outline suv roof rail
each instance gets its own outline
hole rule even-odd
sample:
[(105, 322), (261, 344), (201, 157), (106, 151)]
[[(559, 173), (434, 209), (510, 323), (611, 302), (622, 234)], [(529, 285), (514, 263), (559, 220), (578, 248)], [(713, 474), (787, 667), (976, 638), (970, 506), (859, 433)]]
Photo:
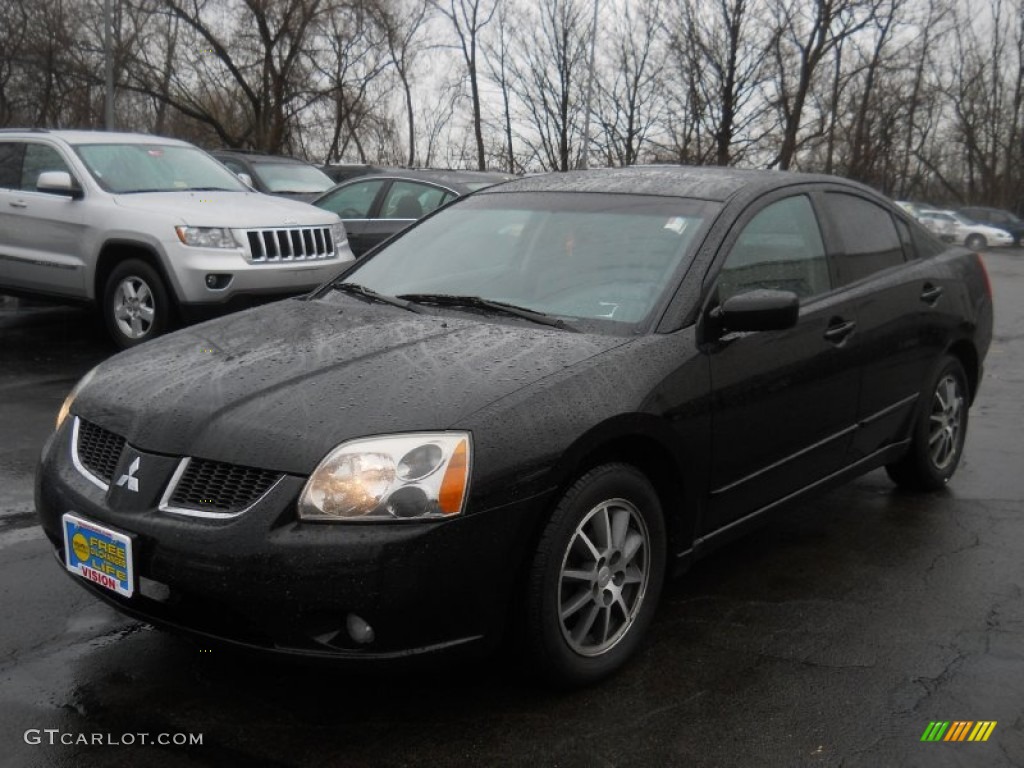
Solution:
[(50, 129), (38, 127), (27, 128), (11, 127), (0, 128), (0, 133), (28, 132), (39, 133), (49, 133)]

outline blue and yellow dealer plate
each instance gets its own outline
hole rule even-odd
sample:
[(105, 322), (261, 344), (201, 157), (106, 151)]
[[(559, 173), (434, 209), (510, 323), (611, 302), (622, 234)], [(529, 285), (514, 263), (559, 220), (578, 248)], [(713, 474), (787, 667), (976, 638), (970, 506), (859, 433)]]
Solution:
[(67, 512), (62, 518), (65, 555), (65, 563), (68, 570), (91, 582), (128, 598), (133, 594), (135, 585), (132, 555), (132, 540), (128, 535), (79, 517)]

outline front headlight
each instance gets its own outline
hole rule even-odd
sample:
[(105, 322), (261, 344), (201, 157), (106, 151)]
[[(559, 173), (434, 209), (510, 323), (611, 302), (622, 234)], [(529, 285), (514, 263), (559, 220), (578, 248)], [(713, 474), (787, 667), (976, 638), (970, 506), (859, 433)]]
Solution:
[(335, 249), (336, 254), (340, 255), (344, 249), (347, 241), (347, 233), (344, 227), (343, 223), (339, 222), (334, 224), (330, 225), (330, 229)]
[(180, 241), (186, 245), (196, 247), (221, 248), (235, 248), (239, 247), (234, 238), (230, 229), (226, 228), (181, 226), (176, 226), (175, 230)]
[(354, 520), (438, 519), (461, 514), (466, 500), (471, 462), (471, 443), (469, 434), (464, 432), (437, 432), (357, 439), (343, 443), (328, 454), (307, 481), (299, 500), (298, 511), (301, 519), (339, 521)]
[(76, 383), (63, 402), (56, 419), (56, 425), (55, 429), (58, 431), (70, 413), (70, 409), (79, 393), (89, 382), (95, 374), (96, 369), (95, 367), (89, 371)]

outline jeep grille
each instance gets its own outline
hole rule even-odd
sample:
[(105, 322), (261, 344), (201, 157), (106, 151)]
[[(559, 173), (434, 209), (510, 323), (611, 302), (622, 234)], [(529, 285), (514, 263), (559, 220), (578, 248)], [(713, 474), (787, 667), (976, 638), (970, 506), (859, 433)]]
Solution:
[(293, 228), (247, 230), (246, 235), (250, 260), (255, 263), (274, 263), (278, 262), (328, 259), (335, 255), (333, 238), (329, 227), (297, 227)]

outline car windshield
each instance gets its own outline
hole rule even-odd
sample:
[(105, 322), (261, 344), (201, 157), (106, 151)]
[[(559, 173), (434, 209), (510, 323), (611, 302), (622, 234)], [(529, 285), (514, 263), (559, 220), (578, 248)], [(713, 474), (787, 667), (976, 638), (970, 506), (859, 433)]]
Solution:
[(571, 328), (616, 334), (635, 332), (688, 265), (700, 232), (719, 206), (702, 201), (666, 197), (587, 193), (521, 193), (513, 192), (466, 197), (410, 229), (337, 281), (356, 284), (381, 294), (440, 304), (422, 296), (476, 297), (565, 320)]
[(253, 162), (253, 171), (271, 193), (317, 193), (322, 192), (334, 186), (334, 182), (324, 173), (317, 168), (299, 163), (269, 163)]
[(247, 189), (233, 174), (200, 149), (188, 146), (132, 143), (128, 144), (102, 143), (75, 146), (75, 150), (93, 177), (104, 190), (116, 194), (194, 190), (218, 190), (243, 192)]
[(978, 225), (975, 221), (969, 217), (961, 213), (957, 212), (957, 213), (950, 214), (954, 219), (962, 224), (969, 225)]

